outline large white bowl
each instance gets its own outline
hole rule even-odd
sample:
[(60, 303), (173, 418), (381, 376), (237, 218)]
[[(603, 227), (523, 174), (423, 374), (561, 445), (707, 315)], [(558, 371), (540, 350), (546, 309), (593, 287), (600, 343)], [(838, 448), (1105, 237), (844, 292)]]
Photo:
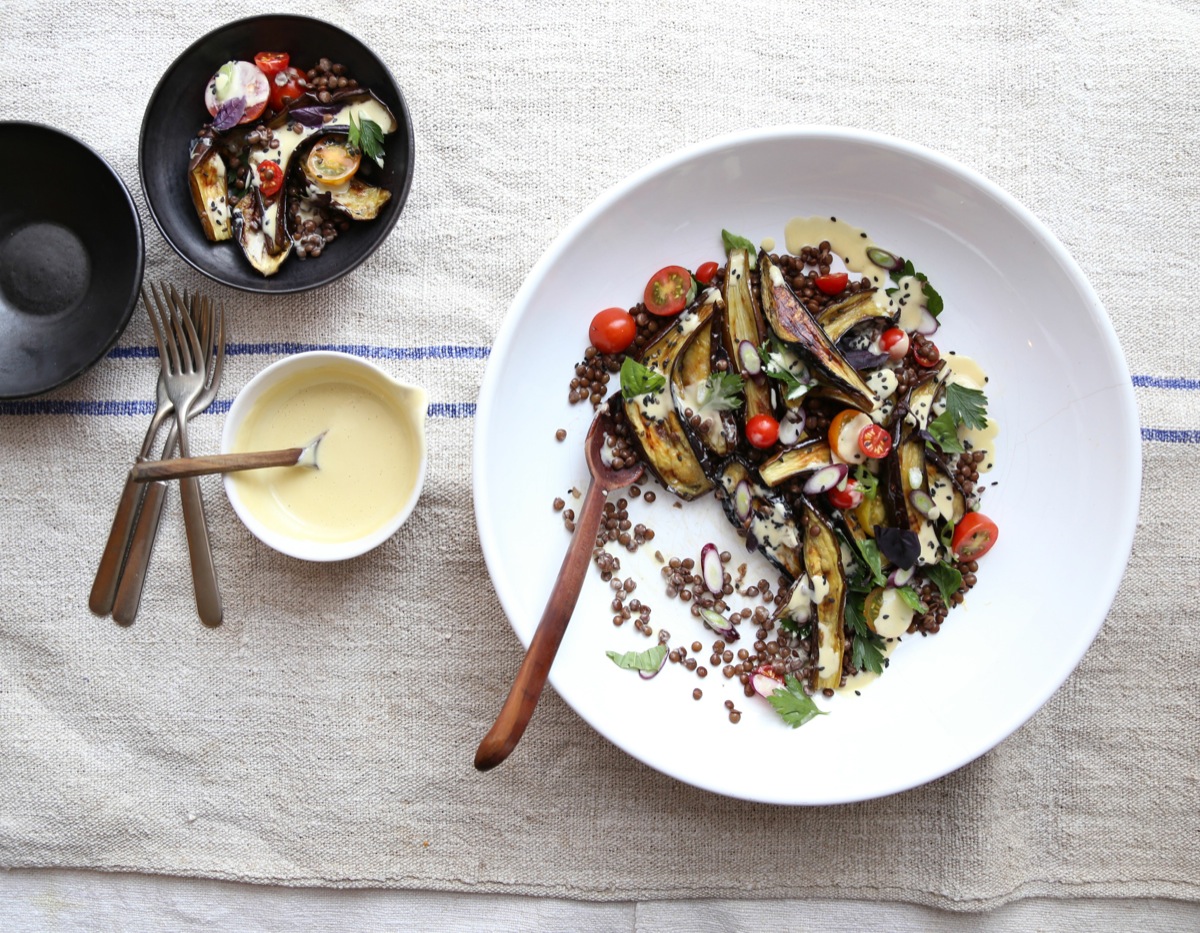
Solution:
[[(635, 304), (649, 275), (670, 262), (690, 266), (721, 257), (720, 230), (783, 242), (783, 224), (796, 215), (835, 215), (867, 230), (875, 242), (914, 260), (947, 301), (937, 344), (977, 358), (990, 374), (990, 413), (1000, 424), (997, 464), (983, 506), (1000, 527), (999, 545), (981, 563), (979, 583), (935, 638), (904, 638), (884, 676), (858, 696), (839, 696), (823, 704), (832, 713), (795, 730), (714, 670), (704, 683), (673, 665), (649, 683), (609, 662), (604, 651), (648, 647), (644, 639), (611, 623), (610, 594), (592, 571), (551, 673), (553, 688), (597, 730), (636, 758), (672, 776), (725, 795), (798, 805), (845, 802), (893, 793), (939, 777), (988, 751), (1033, 715), (1074, 669), (1104, 621), (1129, 558), (1140, 489), (1140, 439), (1130, 377), (1112, 327), (1089, 284), (1061, 244), (1028, 211), (983, 177), (928, 149), (875, 134), (830, 128), (777, 128), (718, 139), (658, 161), (603, 195), (565, 230), (528, 275), (496, 340), (478, 404), (473, 488), (481, 543), (497, 594), (519, 639), (529, 644), (568, 541), (551, 499), (588, 482), (581, 448), (591, 407), (567, 405), (567, 382), (586, 345), (589, 319), (601, 307)], [(674, 510), (665, 492), (651, 508), (636, 502), (659, 535), (633, 559), (622, 553), (623, 573), (639, 580), (638, 596), (655, 608), (652, 621), (679, 641), (713, 641), (678, 602), (666, 600), (651, 552), (695, 557), (706, 540), (743, 550), (711, 498)], [(733, 698), (744, 716), (736, 727), (727, 721), (720, 701)], [(565, 445), (553, 437), (560, 426), (569, 429)], [(705, 688), (701, 703), (690, 697), (693, 686)], [(508, 767), (522, 767), (519, 748)]]

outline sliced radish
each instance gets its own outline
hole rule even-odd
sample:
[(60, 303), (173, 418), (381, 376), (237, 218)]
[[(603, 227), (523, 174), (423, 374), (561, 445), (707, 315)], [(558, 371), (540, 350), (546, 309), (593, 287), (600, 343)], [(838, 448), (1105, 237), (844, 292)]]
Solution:
[(863, 430), (873, 425), (873, 421), (868, 414), (859, 412), (843, 424), (835, 440), (833, 453), (843, 462), (857, 464), (865, 462), (867, 458), (859, 446), (858, 440)]
[(924, 517), (930, 519), (935, 517), (936, 508), (932, 497), (927, 493), (920, 489), (913, 489), (909, 494), (909, 500), (914, 509)]
[(912, 580), (915, 575), (915, 566), (907, 568), (897, 568), (888, 576), (888, 583), (893, 586), (899, 588), (908, 585)]
[(868, 259), (876, 265), (888, 271), (897, 271), (901, 269), (904, 264), (901, 258), (888, 251), (876, 246), (872, 246), (867, 249), (866, 254)]
[(239, 122), (247, 123), (257, 119), (265, 111), (270, 93), (270, 81), (251, 61), (231, 61), (222, 66), (210, 79), (205, 89), (205, 104), (210, 114), (215, 117), (223, 104), (235, 98), (244, 98), (245, 108)]
[(744, 522), (749, 520), (752, 514), (752, 506), (753, 494), (750, 485), (746, 480), (742, 480), (735, 488), (733, 494), (734, 507), (739, 520)]
[(939, 324), (936, 318), (929, 312), (927, 308), (922, 307), (920, 311), (920, 317), (916, 327), (916, 332), (924, 336), (930, 336), (936, 333), (939, 328)]
[(715, 544), (706, 543), (701, 550), (701, 569), (704, 581), (710, 592), (717, 596), (723, 595), (724, 573), (718, 550)]
[(652, 679), (662, 670), (666, 663), (667, 659), (667, 652), (664, 652), (661, 659), (659, 667), (652, 671), (639, 670), (638, 672), (640, 677), (645, 680)]
[(741, 370), (748, 375), (756, 375), (762, 370), (762, 361), (758, 350), (750, 340), (742, 340), (738, 345), (737, 353)]
[(849, 472), (848, 466), (843, 463), (836, 463), (822, 468), (813, 473), (805, 483), (803, 487), (803, 492), (809, 495), (816, 495), (827, 492), (840, 484), (847, 476)]
[(757, 669), (751, 676), (751, 684), (754, 690), (762, 697), (769, 698), (773, 696), (775, 691), (784, 688), (784, 684), (777, 676), (772, 669), (764, 666)]
[(780, 421), (778, 439), (781, 444), (786, 447), (793, 446), (798, 443), (805, 427), (806, 417), (804, 409), (800, 408), (793, 408), (788, 410), (784, 418)]
[(721, 614), (711, 609), (703, 607), (699, 609), (701, 619), (706, 626), (728, 642), (739, 641), (740, 634)]

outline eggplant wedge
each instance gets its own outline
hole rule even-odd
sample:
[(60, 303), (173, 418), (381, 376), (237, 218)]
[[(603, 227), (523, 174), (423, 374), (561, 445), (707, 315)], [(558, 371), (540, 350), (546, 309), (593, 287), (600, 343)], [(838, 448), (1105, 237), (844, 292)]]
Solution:
[(219, 242), (233, 238), (232, 220), (227, 199), (228, 193), (225, 161), (210, 139), (206, 138), (197, 146), (189, 166), (189, 185), (193, 202), (199, 216), (204, 233), (210, 241)]
[(904, 407), (906, 411), (905, 420), (918, 431), (926, 431), (931, 417), (932, 407), (942, 383), (942, 378), (947, 370), (943, 363), (940, 370), (930, 372), (909, 390)]
[(855, 294), (844, 300), (825, 308), (816, 316), (816, 320), (831, 341), (835, 343), (851, 330), (865, 321), (876, 318), (891, 319), (888, 310), (879, 306), (876, 302), (872, 290)]
[(914, 496), (931, 501), (926, 468), (925, 441), (917, 430), (905, 430), (902, 420), (895, 427), (894, 448), (886, 460), (887, 480), (886, 486), (892, 526), (909, 529), (917, 535), (919, 550), (917, 564), (922, 565), (937, 563), (940, 544), (933, 523), (916, 508)]
[[(708, 322), (696, 327), (686, 341), (671, 374), (670, 384), (676, 409), (702, 463), (709, 452), (719, 459), (723, 459), (732, 453), (737, 443), (737, 422), (731, 410), (718, 408), (706, 395), (711, 387), (709, 380), (714, 376), (713, 361), (713, 330), (725, 305), (717, 289), (708, 289), (701, 301), (714, 303), (715, 309)], [(698, 418), (698, 423), (693, 426), (691, 418)]]
[(806, 442), (797, 447), (784, 450), (763, 462), (759, 467), (759, 475), (768, 486), (774, 487), (797, 475), (832, 464), (831, 452), (827, 440), (815, 439)]
[(757, 350), (766, 340), (766, 327), (761, 313), (756, 304), (750, 282), (749, 253), (744, 249), (734, 249), (729, 252), (725, 281), (725, 313), (722, 318), (722, 341), (729, 360), (744, 381), (745, 408), (744, 413), (746, 419), (762, 414), (774, 416), (770, 386), (761, 372), (747, 373), (740, 350), (742, 342), (748, 342)]
[(846, 588), (840, 543), (831, 525), (808, 501), (804, 499), (801, 512), (804, 567), (813, 585), (816, 601), (816, 623), (814, 627), (813, 644), (817, 668), (814, 685), (816, 689), (838, 688), (841, 683), (843, 665)]
[(282, 250), (272, 251), (273, 242), (262, 232), (262, 205), (256, 190), (246, 193), (234, 207), (232, 213), (232, 224), (235, 237), (250, 264), (263, 275), (268, 277), (276, 273), (291, 252), (291, 243), (290, 238)]
[(941, 517), (953, 524), (957, 524), (967, 512), (965, 493), (945, 460), (937, 453), (927, 448), (925, 452), (926, 462), (926, 472), (930, 495)]
[(746, 538), (748, 550), (758, 550), (790, 580), (794, 580), (803, 570), (800, 548), (800, 532), (794, 515), (788, 505), (755, 478), (753, 468), (745, 461), (736, 456), (724, 461), (718, 472), (718, 480), (723, 493), (722, 505), (729, 520)]
[(355, 178), (350, 180), (345, 190), (329, 190), (330, 206), (357, 221), (372, 220), (378, 216), (379, 212), (391, 197), (391, 193), (385, 189), (370, 185)]
[(691, 500), (713, 489), (713, 483), (705, 473), (674, 404), (671, 380), (675, 366), (690, 337), (697, 329), (711, 324), (716, 305), (710, 290), (703, 295), (700, 302), (687, 311), (643, 349), (641, 363), (663, 377), (666, 382), (662, 388), (629, 399), (622, 396), (624, 411), (645, 463), (664, 486), (682, 499)]
[(768, 324), (780, 339), (797, 346), (809, 359), (814, 374), (821, 386), (820, 393), (868, 413), (877, 408), (874, 395), (808, 310), (798, 299), (778, 267), (764, 251), (759, 252), (760, 285), (763, 313)]

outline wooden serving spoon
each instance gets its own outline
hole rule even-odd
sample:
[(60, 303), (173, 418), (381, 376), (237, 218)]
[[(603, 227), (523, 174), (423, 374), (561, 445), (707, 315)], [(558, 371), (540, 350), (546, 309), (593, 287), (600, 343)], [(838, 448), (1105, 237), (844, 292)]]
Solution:
[(235, 472), (275, 467), (306, 466), (319, 469), (317, 461), (317, 449), (326, 432), (322, 432), (305, 446), (278, 450), (234, 453), (153, 461), (143, 461), (135, 464), (130, 472), (130, 477), (137, 482), (178, 479), (213, 474)]
[(542, 692), (551, 666), (577, 602), (591, 557), (608, 492), (629, 486), (640, 478), (644, 469), (641, 463), (618, 470), (603, 463), (602, 454), (606, 437), (612, 434), (612, 421), (606, 409), (601, 409), (594, 420), (586, 438), (586, 460), (592, 479), (584, 500), (575, 530), (547, 604), (511, 690), (493, 726), (480, 743), (474, 759), (475, 768), (482, 771), (491, 769), (505, 760), (523, 735)]

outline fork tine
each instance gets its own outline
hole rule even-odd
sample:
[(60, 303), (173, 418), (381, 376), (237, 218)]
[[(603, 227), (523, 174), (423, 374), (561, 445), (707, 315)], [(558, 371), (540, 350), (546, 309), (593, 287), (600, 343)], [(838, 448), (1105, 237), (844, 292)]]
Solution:
[(187, 373), (193, 372), (195, 368), (192, 356), (190, 343), (185, 332), (182, 318), (190, 319), (186, 309), (181, 307), (181, 299), (174, 285), (170, 285), (168, 306), (170, 313), (170, 322), (176, 342), (179, 355), (181, 371)]
[(167, 324), (165, 311), (153, 284), (150, 285), (150, 295), (154, 300), (154, 304), (157, 308), (158, 314), (147, 299), (143, 288), (143, 296), (155, 335), (158, 346), (161, 364), (165, 372), (177, 369), (177, 365), (173, 343)]
[(172, 287), (173, 297), (177, 303), (179, 311), (179, 319), (181, 330), (181, 337), (185, 338), (190, 371), (199, 371), (204, 362), (204, 358), (195, 326), (186, 306)]

